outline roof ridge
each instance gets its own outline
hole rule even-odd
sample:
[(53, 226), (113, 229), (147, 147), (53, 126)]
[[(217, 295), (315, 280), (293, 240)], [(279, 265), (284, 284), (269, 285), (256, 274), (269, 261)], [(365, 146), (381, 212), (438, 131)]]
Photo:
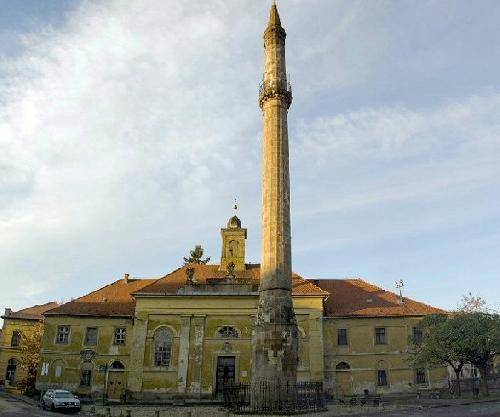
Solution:
[(51, 301), (41, 304), (36, 304), (29, 307), (24, 308), (20, 310), (14, 311), (11, 313), (21, 313), (27, 310), (32, 309), (37, 307), (41, 307), (46, 306), (50, 304), (55, 304), (59, 305), (60, 304), (56, 301)]

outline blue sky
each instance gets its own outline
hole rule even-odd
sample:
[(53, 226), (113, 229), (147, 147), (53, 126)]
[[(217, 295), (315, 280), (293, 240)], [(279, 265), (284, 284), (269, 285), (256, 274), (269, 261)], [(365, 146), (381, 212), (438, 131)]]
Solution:
[[(5, 1), (0, 3), (0, 174), (0, 305), (16, 309), (51, 300), (69, 300), (121, 277), (125, 272), (137, 277), (158, 277), (177, 267), (192, 246), (202, 244), (215, 262), (220, 256), (220, 228), (228, 220), (235, 195), (240, 203), (239, 215), (248, 230), (248, 261), (260, 261), (261, 114), (256, 101), (263, 67), (262, 33), (267, 20), (269, 1), (237, 1)], [(405, 280), (405, 295), (443, 308), (455, 308), (463, 293), (485, 296), (491, 306), (499, 307), (500, 223), (500, 3), (496, 1), (356, 1), (284, 0), (277, 2), (287, 35), (287, 62), (295, 95), (289, 115), (291, 158), (293, 270), (308, 278), (360, 277), (393, 291), (395, 280)]]

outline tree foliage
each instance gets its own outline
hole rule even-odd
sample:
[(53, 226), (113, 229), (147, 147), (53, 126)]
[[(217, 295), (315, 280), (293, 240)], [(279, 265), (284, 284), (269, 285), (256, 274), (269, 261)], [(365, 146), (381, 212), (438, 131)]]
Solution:
[(40, 359), (40, 352), (42, 345), (42, 340), (44, 328), (43, 323), (39, 322), (26, 334), (23, 334), (21, 344), (20, 346), (21, 354), (19, 362), (20, 367), (27, 371), (27, 379), (21, 383), (26, 391), (33, 391), (35, 388), (36, 377)]
[(481, 392), (484, 396), (489, 395), (487, 383), (487, 379), (489, 368), (495, 356), (500, 353), (500, 315), (494, 314), (479, 312), (465, 313), (459, 314), (452, 319), (460, 322), (462, 331), (464, 336), (464, 350), (466, 361), (479, 369), (481, 376), (480, 384)]
[(188, 257), (184, 257), (184, 263), (185, 265), (190, 264), (206, 264), (210, 261), (210, 257), (203, 258), (204, 251), (201, 245), (196, 245), (194, 249), (190, 251), (190, 256)]
[(466, 359), (461, 331), (457, 327), (457, 323), (452, 322), (447, 315), (441, 314), (434, 314), (426, 317), (420, 322), (419, 326), (422, 330), (423, 337), (422, 341), (412, 340), (410, 354), (410, 361), (417, 367), (446, 366), (451, 366), (455, 373), (458, 384), (458, 393), (460, 396), (460, 373), (467, 360)]
[(416, 366), (437, 366), (448, 365), (452, 367), (456, 375), (459, 395), (460, 395), (460, 372), (466, 363), (471, 364), (479, 368), (481, 375), (481, 391), (484, 396), (488, 395), (487, 378), (488, 367), (491, 361), (500, 350), (500, 320), (497, 314), (478, 312), (459, 312), (452, 315), (430, 315), (423, 319), (419, 325), (423, 333), (423, 339), (420, 343), (413, 340), (411, 344), (410, 356), (412, 363)]

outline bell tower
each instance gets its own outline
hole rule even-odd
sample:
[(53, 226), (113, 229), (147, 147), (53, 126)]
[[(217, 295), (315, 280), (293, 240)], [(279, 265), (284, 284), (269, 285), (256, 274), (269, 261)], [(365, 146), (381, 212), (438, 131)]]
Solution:
[(226, 228), (221, 228), (222, 246), (222, 251), (220, 265), (220, 270), (227, 270), (227, 265), (233, 262), (235, 266), (234, 271), (242, 271), (246, 269), (245, 262), (245, 242), (247, 235), (247, 229), (241, 227), (241, 221), (235, 214), (229, 220)]

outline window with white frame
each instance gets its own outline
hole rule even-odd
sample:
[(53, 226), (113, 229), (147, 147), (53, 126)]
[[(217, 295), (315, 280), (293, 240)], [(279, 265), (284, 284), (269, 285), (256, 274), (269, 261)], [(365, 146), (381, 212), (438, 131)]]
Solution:
[(61, 344), (67, 344), (69, 340), (70, 328), (71, 327), (67, 326), (63, 325), (64, 326), (58, 326), (57, 330), (56, 339), (56, 343)]
[(153, 338), (154, 342), (154, 366), (170, 366), (172, 350), (173, 336), (172, 331), (165, 327), (163, 327), (156, 330)]
[(117, 328), (115, 329), (114, 340), (114, 344), (117, 345), (124, 345), (126, 342), (126, 328)]

